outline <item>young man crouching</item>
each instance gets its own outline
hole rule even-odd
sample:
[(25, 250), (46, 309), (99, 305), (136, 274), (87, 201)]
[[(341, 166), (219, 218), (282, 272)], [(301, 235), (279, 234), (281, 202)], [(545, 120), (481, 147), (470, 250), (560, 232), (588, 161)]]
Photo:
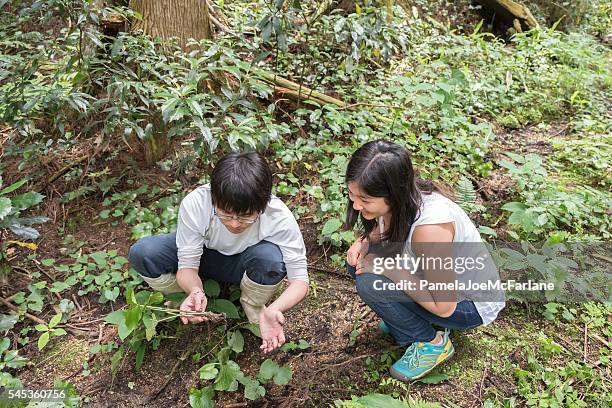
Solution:
[[(285, 320), (283, 313), (301, 301), (309, 291), (305, 245), (297, 223), (291, 212), (283, 202), (272, 194), (272, 174), (264, 158), (257, 153), (232, 153), (221, 158), (212, 171), (210, 184), (199, 187), (187, 195), (181, 202), (176, 233), (141, 238), (129, 251), (130, 264), (152, 288), (165, 294), (183, 291), (188, 295), (179, 308), (186, 311), (205, 311), (207, 303), (202, 281), (206, 279), (240, 284), (241, 294), (240, 301), (250, 323), (259, 323), (262, 339), (261, 351), (269, 352), (285, 343), (283, 328)], [(265, 307), (286, 275), (289, 285), (271, 305)], [(203, 317), (182, 317), (183, 323), (196, 323), (204, 321)]]

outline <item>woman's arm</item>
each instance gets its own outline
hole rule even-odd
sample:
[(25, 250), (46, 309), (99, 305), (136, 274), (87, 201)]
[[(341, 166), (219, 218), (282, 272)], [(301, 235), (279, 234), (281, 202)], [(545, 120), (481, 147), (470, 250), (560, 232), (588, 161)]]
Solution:
[[(421, 256), (425, 259), (440, 260), (453, 259), (452, 244), (454, 236), (454, 223), (446, 223), (444, 224), (433, 224), (417, 226), (414, 231), (412, 237), (412, 251), (415, 256)], [(442, 317), (447, 317), (453, 314), (457, 304), (456, 291), (440, 290), (431, 291), (424, 288), (422, 295), (416, 300), (422, 307), (431, 312)], [(455, 280), (455, 273), (454, 269), (444, 269), (445, 262), (428, 262), (434, 266), (427, 268), (422, 268), (423, 274), (423, 278), (430, 283), (453, 283)]]

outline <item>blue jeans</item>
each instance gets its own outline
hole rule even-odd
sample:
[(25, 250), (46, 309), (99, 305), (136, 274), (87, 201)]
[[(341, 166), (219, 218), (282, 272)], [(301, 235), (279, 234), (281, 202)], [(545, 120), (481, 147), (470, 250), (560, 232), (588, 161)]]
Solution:
[(391, 335), (399, 345), (404, 346), (414, 342), (428, 342), (434, 339), (436, 334), (433, 324), (449, 329), (466, 330), (482, 325), (482, 320), (473, 302), (468, 300), (458, 302), (455, 311), (451, 316), (444, 318), (429, 312), (413, 300), (404, 291), (395, 291), (392, 298), (397, 301), (381, 298), (384, 294), (374, 289), (374, 282), (381, 280), (385, 282), (392, 282), (389, 278), (371, 273), (362, 273), (355, 276), (355, 267), (347, 265), (348, 271), (355, 279), (356, 291), (362, 299), (385, 323), (389, 327)]
[[(204, 247), (199, 268), (199, 275), (201, 279), (212, 279), (220, 282), (239, 283), (245, 272), (252, 281), (264, 285), (274, 285), (281, 281), (286, 275), (286, 270), (281, 251), (277, 245), (264, 240), (246, 249), (241, 253), (233, 255), (224, 255), (217, 251)], [(176, 241), (176, 233), (172, 233), (141, 238), (129, 250), (128, 258), (131, 266), (140, 274), (146, 277), (155, 278), (167, 273), (176, 274), (178, 267), (178, 261)]]

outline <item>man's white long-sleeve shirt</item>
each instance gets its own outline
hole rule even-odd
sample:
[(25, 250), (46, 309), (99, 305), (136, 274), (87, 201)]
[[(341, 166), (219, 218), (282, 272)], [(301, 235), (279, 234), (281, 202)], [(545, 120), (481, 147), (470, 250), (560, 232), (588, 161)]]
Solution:
[(289, 281), (299, 280), (308, 282), (306, 251), (302, 235), (294, 216), (288, 208), (279, 198), (272, 196), (265, 210), (251, 226), (240, 234), (231, 233), (214, 214), (211, 196), (211, 190), (209, 185), (204, 185), (191, 192), (182, 200), (179, 211), (176, 239), (176, 243), (178, 250), (178, 268), (199, 268), (204, 245), (225, 255), (234, 255), (242, 252), (247, 248), (263, 240), (276, 244), (280, 248), (287, 271), (287, 277)]

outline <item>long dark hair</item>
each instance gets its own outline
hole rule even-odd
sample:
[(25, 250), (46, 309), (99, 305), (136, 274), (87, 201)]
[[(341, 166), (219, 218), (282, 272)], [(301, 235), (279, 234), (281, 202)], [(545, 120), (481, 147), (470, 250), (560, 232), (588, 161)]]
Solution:
[[(348, 164), (345, 177), (346, 183), (356, 182), (367, 195), (374, 197), (383, 197), (391, 209), (391, 221), (387, 232), (382, 236), (381, 240), (397, 243), (403, 243), (407, 239), (411, 226), (418, 217), (422, 201), (422, 193), (430, 193), (438, 190), (433, 183), (421, 180), (415, 173), (408, 151), (398, 144), (383, 140), (376, 140), (363, 144), (352, 156)], [(368, 236), (373, 230), (377, 224), (377, 220), (368, 220), (360, 216), (360, 212), (353, 209), (353, 202), (349, 197), (347, 205), (345, 227), (351, 230), (359, 218), (364, 228), (362, 237)]]

